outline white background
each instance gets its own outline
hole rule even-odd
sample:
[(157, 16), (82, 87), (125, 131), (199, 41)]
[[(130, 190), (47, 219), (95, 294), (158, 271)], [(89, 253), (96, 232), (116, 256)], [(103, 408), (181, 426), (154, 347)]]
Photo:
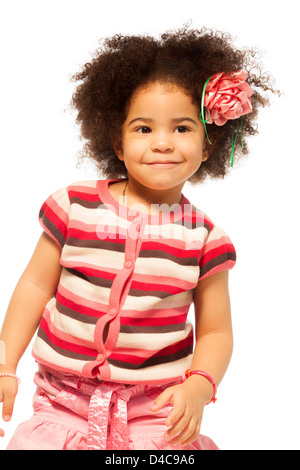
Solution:
[[(121, 1), (79, 0), (1, 0), (0, 13), (1, 68), (0, 83), (1, 104), (0, 113), (1, 150), (0, 187), (1, 220), (0, 323), (3, 319), (13, 289), (29, 259), (41, 232), (37, 217), (41, 203), (53, 191), (74, 181), (98, 177), (91, 166), (76, 168), (76, 156), (81, 148), (74, 116), (68, 108), (75, 85), (68, 80), (91, 56), (101, 38), (118, 33), (156, 35), (192, 20), (192, 27), (215, 27), (233, 34), (239, 46), (256, 46), (264, 52), (265, 69), (273, 74), (284, 95), (280, 98), (272, 97), (272, 106), (260, 112), (260, 135), (250, 141), (251, 155), (225, 179), (194, 187), (187, 185), (184, 194), (228, 232), (237, 249), (238, 262), (230, 277), (235, 344), (231, 365), (218, 391), (218, 402), (206, 408), (202, 432), (212, 437), (222, 450), (300, 449), (299, 420), (299, 273), (299, 166), (298, 129), (299, 87), (298, 15), (295, 1), (253, 0), (249, 2), (186, 0)], [(0, 448), (4, 450), (17, 424), (31, 415), (31, 401), (34, 390), (32, 379), (36, 367), (28, 348), (19, 365), (18, 373), (22, 380), (11, 423), (3, 424), (7, 435), (0, 441)]]

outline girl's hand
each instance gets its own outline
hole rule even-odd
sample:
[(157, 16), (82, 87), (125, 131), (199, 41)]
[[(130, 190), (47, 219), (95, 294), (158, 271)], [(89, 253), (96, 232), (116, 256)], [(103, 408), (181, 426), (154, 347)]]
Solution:
[(165, 422), (166, 426), (170, 429), (164, 434), (165, 439), (169, 441), (172, 446), (179, 445), (185, 446), (195, 441), (199, 435), (204, 406), (208, 402), (212, 395), (212, 388), (210, 383), (205, 379), (207, 383), (201, 381), (201, 377), (189, 377), (184, 383), (167, 388), (157, 397), (151, 410), (153, 412), (157, 412), (170, 402), (173, 406), (173, 410), (167, 418)]
[[(0, 377), (0, 403), (3, 402), (2, 417), (4, 421), (9, 422), (12, 416), (15, 399), (18, 389), (18, 383), (16, 379), (12, 377)], [(0, 428), (0, 437), (4, 437), (4, 430)]]

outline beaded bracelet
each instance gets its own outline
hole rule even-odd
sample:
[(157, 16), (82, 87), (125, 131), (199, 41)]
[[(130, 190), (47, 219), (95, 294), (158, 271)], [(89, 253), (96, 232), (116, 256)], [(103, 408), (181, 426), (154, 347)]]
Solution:
[(11, 377), (16, 379), (18, 383), (19, 385), (21, 381), (20, 380), (15, 374), (9, 373), (0, 373), (0, 377)]
[(210, 381), (212, 383), (213, 387), (213, 395), (210, 401), (205, 404), (207, 405), (211, 403), (211, 402), (215, 403), (217, 400), (216, 396), (217, 392), (217, 390), (216, 385), (214, 380), (211, 376), (204, 372), (199, 370), (192, 370), (188, 369), (185, 373), (182, 378), (182, 383), (188, 378), (192, 375), (196, 374), (204, 377)]

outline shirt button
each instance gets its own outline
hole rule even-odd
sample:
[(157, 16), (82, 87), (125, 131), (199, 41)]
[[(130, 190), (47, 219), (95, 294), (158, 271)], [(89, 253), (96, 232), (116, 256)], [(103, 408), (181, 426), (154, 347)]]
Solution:
[(130, 261), (126, 261), (125, 263), (125, 267), (128, 268), (130, 268), (132, 266), (132, 262)]
[(113, 308), (109, 310), (109, 315), (113, 316), (114, 315), (117, 313), (117, 309), (115, 308)]
[(104, 355), (100, 353), (100, 354), (97, 355), (97, 360), (99, 361), (103, 361), (104, 357)]

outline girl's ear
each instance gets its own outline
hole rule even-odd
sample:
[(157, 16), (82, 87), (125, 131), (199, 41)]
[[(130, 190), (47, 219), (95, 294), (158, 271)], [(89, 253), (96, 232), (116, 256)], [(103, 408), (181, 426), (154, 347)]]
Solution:
[(118, 158), (120, 161), (124, 161), (124, 157), (122, 151), (119, 151), (115, 150), (115, 153)]
[(207, 138), (206, 138), (203, 145), (203, 160), (201, 161), (205, 161), (209, 159), (214, 149), (216, 142), (216, 140), (210, 136), (210, 140), (211, 142), (210, 144)]
[(116, 143), (116, 145), (113, 145), (114, 152), (118, 159), (122, 161), (124, 161), (123, 151), (122, 147), (120, 143)]
[(123, 152), (122, 143), (121, 139), (117, 139), (117, 141), (113, 142), (112, 141), (112, 146), (114, 150), (115, 154), (118, 158), (120, 160), (123, 162), (124, 161), (124, 157)]

